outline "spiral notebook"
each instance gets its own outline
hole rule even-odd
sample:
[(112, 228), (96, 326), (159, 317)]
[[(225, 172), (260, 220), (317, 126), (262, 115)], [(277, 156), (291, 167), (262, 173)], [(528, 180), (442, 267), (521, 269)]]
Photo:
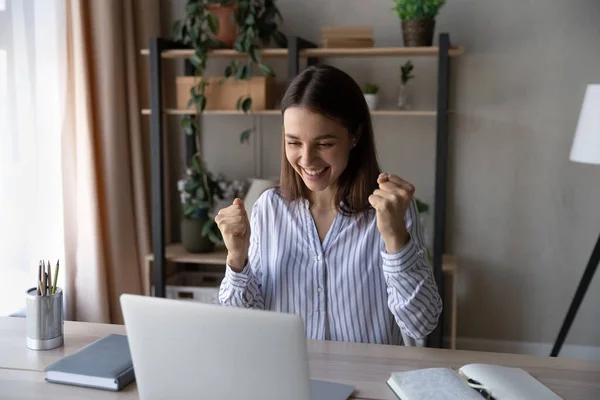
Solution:
[(480, 400), (484, 399), (495, 400), (562, 400), (561, 398), (537, 380), (523, 369), (486, 364), (469, 364), (462, 367), (457, 371), (447, 368), (431, 368), (402, 372), (394, 372), (387, 382), (389, 386), (401, 400), (417, 400), (434, 399), (457, 400)]

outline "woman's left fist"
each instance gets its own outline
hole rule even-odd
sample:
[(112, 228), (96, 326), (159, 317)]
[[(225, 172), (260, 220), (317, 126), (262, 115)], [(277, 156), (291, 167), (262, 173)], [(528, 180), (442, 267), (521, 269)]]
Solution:
[(410, 238), (406, 228), (405, 215), (415, 191), (415, 186), (397, 176), (391, 174), (381, 173), (378, 178), (379, 189), (377, 189), (369, 197), (369, 203), (376, 209), (377, 225), (385, 244), (387, 253), (394, 253), (400, 250), (403, 246), (407, 244)]

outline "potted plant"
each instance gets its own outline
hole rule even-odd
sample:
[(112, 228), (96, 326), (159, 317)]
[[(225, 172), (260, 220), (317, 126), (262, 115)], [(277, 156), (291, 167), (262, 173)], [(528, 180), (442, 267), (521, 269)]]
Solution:
[(371, 83), (366, 83), (363, 92), (366, 101), (369, 109), (372, 111), (377, 109), (378, 103), (378, 93), (379, 89), (378, 85)]
[(402, 32), (403, 36), (404, 46), (410, 47), (417, 46), (431, 46), (433, 42), (433, 36), (435, 28), (435, 19), (441, 7), (445, 4), (445, 0), (395, 0), (395, 5), (394, 9), (401, 20)]
[(408, 99), (407, 83), (415, 76), (410, 74), (413, 71), (414, 67), (411, 61), (407, 60), (400, 68), (401, 72), (401, 81), (399, 90), (398, 105), (399, 109), (409, 109), (410, 107)]
[(195, 253), (212, 251), (215, 244), (222, 242), (222, 237), (217, 225), (210, 213), (217, 199), (223, 199), (223, 191), (213, 174), (205, 167), (198, 153), (192, 157), (191, 164), (186, 170), (182, 179), (177, 182), (182, 206), (183, 216), (181, 223), (181, 239), (183, 247), (189, 252)]
[[(207, 101), (205, 94), (207, 80), (202, 79), (210, 49), (224, 47), (228, 44), (219, 39), (224, 16), (228, 14), (237, 29), (233, 49), (248, 55), (248, 59), (243, 61), (238, 59), (232, 61), (224, 70), (224, 76), (219, 83), (223, 83), (232, 77), (239, 80), (246, 80), (252, 78), (256, 67), (265, 77), (275, 77), (274, 72), (268, 65), (262, 62), (260, 48), (274, 42), (281, 47), (287, 47), (287, 37), (278, 30), (277, 18), (282, 19), (274, 0), (266, 1), (240, 0), (187, 0), (185, 17), (175, 22), (172, 27), (174, 40), (192, 48), (195, 52), (189, 59), (195, 70), (194, 86), (190, 89), (190, 99), (187, 107), (195, 106), (196, 114), (200, 114), (205, 110)], [(193, 135), (196, 129), (196, 119), (191, 115), (186, 115), (182, 120), (182, 126), (186, 134)], [(252, 97), (242, 96), (237, 101), (236, 108), (246, 114), (252, 110)], [(241, 132), (240, 139), (243, 142), (248, 140), (253, 128)], [(218, 9), (221, 19), (215, 14)]]

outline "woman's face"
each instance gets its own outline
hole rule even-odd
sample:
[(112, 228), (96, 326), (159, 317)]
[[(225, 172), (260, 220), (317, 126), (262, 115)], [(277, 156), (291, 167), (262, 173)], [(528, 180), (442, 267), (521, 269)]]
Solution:
[(285, 110), (283, 117), (286, 159), (302, 178), (306, 186), (313, 192), (318, 192), (329, 188), (335, 188), (338, 179), (346, 167), (348, 162), (350, 150), (355, 145), (347, 129), (339, 123), (302, 107), (291, 107)]

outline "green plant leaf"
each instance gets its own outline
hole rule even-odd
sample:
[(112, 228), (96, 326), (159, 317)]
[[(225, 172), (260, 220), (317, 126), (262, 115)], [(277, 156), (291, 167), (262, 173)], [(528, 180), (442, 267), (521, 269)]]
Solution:
[(236, 77), (236, 79), (241, 80), (242, 80), (246, 79), (247, 73), (247, 65), (243, 65), (237, 72)]
[(208, 235), (213, 231), (215, 227), (219, 228), (218, 227), (216, 224), (215, 220), (211, 218), (212, 219), (207, 220), (202, 229), (201, 234), (204, 237)]
[(195, 103), (195, 97), (191, 97), (187, 105), (188, 108), (192, 107)]
[(256, 22), (255, 16), (251, 13), (246, 17), (245, 22), (245, 24), (249, 26), (251, 26), (255, 24)]
[(201, 4), (197, 1), (188, 1), (188, 3), (186, 7), (186, 12), (188, 15), (192, 15), (197, 14), (201, 11)]
[(207, 16), (207, 20), (209, 28), (210, 29), (212, 33), (216, 35), (219, 31), (220, 26), (219, 25), (219, 21), (215, 15), (213, 13), (209, 12)]
[(195, 99), (196, 106), (199, 111), (202, 112), (205, 110), (207, 100), (205, 95), (197, 95)]
[(198, 199), (204, 199), (205, 197), (205, 190), (203, 186), (199, 186), (196, 190), (196, 192), (195, 194)]
[(172, 34), (173, 38), (177, 41), (181, 41), (182, 37), (182, 27), (183, 25), (181, 20), (178, 20), (173, 23), (172, 28)]
[(188, 204), (183, 207), (183, 211), (184, 217), (189, 218), (191, 218), (195, 212), (196, 208), (194, 205)]
[(199, 174), (201, 174), (202, 173), (199, 162), (197, 158), (198, 157), (192, 157), (192, 167), (195, 172)]
[(236, 109), (239, 110), (241, 109), (241, 105), (244, 98), (244, 96), (240, 96), (237, 101), (236, 104)]
[(194, 54), (190, 57), (190, 61), (194, 67), (198, 68), (201, 67), (202, 63), (202, 59), (196, 54)]
[(264, 64), (260, 63), (262, 64), (259, 64), (259, 69), (260, 67), (261, 73), (265, 76), (275, 76), (275, 74), (274, 72), (268, 65)]
[(193, 135), (195, 132), (195, 121), (193, 117), (187, 116), (182, 119), (181, 124), (182, 127), (186, 135)]
[(261, 64), (259, 63), (260, 57), (260, 51), (256, 46), (252, 45), (249, 50), (249, 53), (251, 58), (253, 62)]
[(246, 113), (249, 111), (250, 111), (252, 104), (252, 99), (249, 97), (248, 97), (243, 101), (242, 106), (244, 113)]
[(248, 142), (251, 134), (253, 130), (250, 128), (249, 128), (245, 130), (240, 134), (240, 141), (241, 143)]

